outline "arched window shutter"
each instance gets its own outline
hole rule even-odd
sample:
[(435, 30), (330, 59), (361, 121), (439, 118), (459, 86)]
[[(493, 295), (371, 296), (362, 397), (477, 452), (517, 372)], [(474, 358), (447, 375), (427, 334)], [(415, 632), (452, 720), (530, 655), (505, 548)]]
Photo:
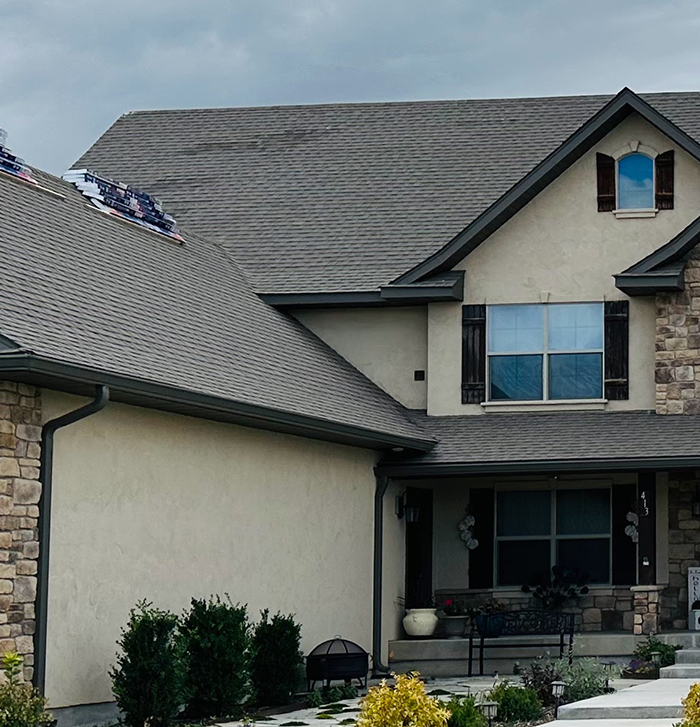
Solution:
[(597, 171), (597, 190), (598, 212), (613, 211), (616, 205), (615, 178), (615, 160), (611, 157), (601, 153), (596, 153)]
[(658, 155), (655, 160), (656, 187), (655, 198), (657, 208), (661, 210), (669, 210), (674, 208), (674, 151), (670, 150)]
[(486, 305), (465, 305), (462, 310), (462, 404), (468, 404), (472, 403), (479, 404), (485, 400), (486, 332)]
[(629, 375), (628, 371), (629, 347), (629, 301), (624, 300), (620, 301), (606, 301), (604, 305), (605, 375), (605, 398), (609, 400), (625, 400), (629, 398)]

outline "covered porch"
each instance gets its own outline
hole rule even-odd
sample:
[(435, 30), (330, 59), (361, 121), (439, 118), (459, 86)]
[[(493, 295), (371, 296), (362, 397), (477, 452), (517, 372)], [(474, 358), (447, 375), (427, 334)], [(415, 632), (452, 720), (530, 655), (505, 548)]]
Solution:
[[(403, 598), (408, 609), (433, 602), (439, 608), (449, 601), (477, 610), (493, 602), (510, 612), (543, 607), (524, 587), (545, 583), (554, 565), (584, 576), (587, 591), (567, 600), (562, 609), (575, 615), (576, 653), (622, 662), (632, 654), (636, 641), (649, 634), (677, 634), (688, 629), (688, 568), (700, 565), (700, 448), (694, 418), (657, 416), (649, 412), (599, 413), (561, 413), (551, 414), (507, 414), (464, 417), (425, 418), (441, 428), (437, 451), (409, 460), (383, 461), (377, 469), (382, 519), (400, 518), (404, 557), (400, 592), (391, 595), (382, 584), (382, 560), (375, 562), (375, 626), (375, 661), (384, 641), (377, 642), (378, 608), (391, 635), (393, 610), (395, 638), (388, 638), (388, 660), (390, 668), (417, 668), (429, 675), (465, 674), (467, 639), (444, 638), (439, 625), (432, 639), (411, 640), (397, 626), (403, 614)], [(547, 649), (527, 649), (525, 637), (514, 637), (513, 650), (504, 648), (485, 658), (501, 670)], [(501, 458), (479, 461), (480, 455), (497, 453)], [(375, 557), (383, 556), (383, 542), (376, 542)]]

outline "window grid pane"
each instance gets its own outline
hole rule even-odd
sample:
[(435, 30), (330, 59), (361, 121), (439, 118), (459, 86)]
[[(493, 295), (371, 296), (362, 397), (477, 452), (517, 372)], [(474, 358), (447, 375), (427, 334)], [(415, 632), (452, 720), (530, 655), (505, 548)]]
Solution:
[[(600, 399), (603, 394), (603, 303), (552, 304), (497, 305), (488, 307), (488, 398), (492, 401), (529, 401), (575, 399)], [(530, 354), (530, 351), (543, 351), (547, 356), (546, 367), (544, 357)]]
[[(554, 490), (500, 490), (496, 491), (496, 561), (494, 566), (497, 586), (509, 586), (535, 584), (548, 577), (552, 565), (557, 564), (572, 569), (577, 568), (588, 574), (590, 583), (609, 584), (611, 579), (611, 491), (610, 487), (566, 489), (562, 487)], [(556, 531), (550, 533), (553, 525)]]

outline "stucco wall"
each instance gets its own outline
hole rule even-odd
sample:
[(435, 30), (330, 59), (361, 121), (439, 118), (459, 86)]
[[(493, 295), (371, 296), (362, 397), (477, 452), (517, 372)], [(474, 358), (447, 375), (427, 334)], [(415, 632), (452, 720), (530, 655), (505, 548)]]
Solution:
[(427, 369), (427, 312), (425, 307), (301, 310), (293, 312), (296, 318), (385, 391), (409, 408), (426, 409), (427, 381), (414, 381), (414, 371)]
[[(697, 216), (700, 196), (700, 165), (656, 130), (636, 115), (628, 118), (535, 198), (456, 267), (465, 270), (465, 304), (601, 301), (627, 297), (614, 287), (613, 276), (667, 242)], [(616, 219), (613, 213), (597, 213), (595, 152), (614, 155), (629, 141), (639, 141), (659, 152), (675, 148), (675, 209), (661, 212), (652, 219)], [(482, 413), (482, 406), (461, 404), (461, 304), (440, 303), (429, 305), (428, 410), (433, 415)], [(608, 403), (610, 409), (654, 409), (654, 371), (655, 312), (653, 300), (637, 298), (630, 300), (630, 400)]]
[[(192, 596), (229, 593), (233, 601), (247, 603), (254, 618), (262, 608), (296, 613), (303, 626), (303, 649), (308, 650), (318, 642), (339, 633), (369, 649), (371, 644), (374, 452), (111, 403), (104, 411), (57, 433), (56, 438), (49, 616), (47, 693), (53, 707), (111, 700), (108, 670), (114, 659), (119, 631), (135, 601), (146, 597), (160, 607), (180, 612)], [(49, 419), (81, 403), (79, 399), (44, 390), (44, 417)], [(402, 560), (397, 545), (392, 545), (390, 563)], [(386, 639), (393, 637), (391, 614), (387, 621)], [(398, 532), (390, 527), (386, 537), (391, 541)], [(387, 585), (395, 578), (389, 564)]]

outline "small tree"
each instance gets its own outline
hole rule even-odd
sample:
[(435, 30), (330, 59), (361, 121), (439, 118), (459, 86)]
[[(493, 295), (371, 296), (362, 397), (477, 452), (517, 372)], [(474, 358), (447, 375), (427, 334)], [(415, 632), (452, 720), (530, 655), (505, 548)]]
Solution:
[(263, 610), (261, 614), (261, 619), (255, 628), (253, 639), (252, 679), (258, 705), (273, 706), (287, 704), (298, 688), (300, 681), (300, 675), (303, 659), (300, 649), (301, 625), (296, 622), (293, 615), (284, 616), (278, 613), (270, 618), (268, 610)]
[(28, 684), (21, 681), (20, 677), (23, 661), (21, 656), (12, 652), (4, 654), (2, 670), (5, 676), (5, 680), (0, 686), (0, 727), (47, 727), (53, 723), (52, 717), (46, 710), (46, 699), (35, 689)]
[(125, 724), (131, 727), (167, 727), (180, 711), (184, 696), (184, 669), (181, 643), (178, 633), (178, 618), (174, 614), (153, 608), (151, 603), (142, 601), (131, 611), (128, 623), (118, 643), (122, 652), (117, 658), (117, 666), (110, 671), (113, 683), (113, 692), (119, 709), (123, 712)]
[(190, 610), (183, 615), (182, 629), (187, 657), (187, 683), (190, 696), (187, 711), (191, 716), (199, 718), (224, 717), (233, 715), (240, 711), (240, 705), (246, 695), (249, 678), (251, 635), (246, 606), (232, 605), (230, 601), (224, 602), (218, 597), (207, 600), (192, 599)]

